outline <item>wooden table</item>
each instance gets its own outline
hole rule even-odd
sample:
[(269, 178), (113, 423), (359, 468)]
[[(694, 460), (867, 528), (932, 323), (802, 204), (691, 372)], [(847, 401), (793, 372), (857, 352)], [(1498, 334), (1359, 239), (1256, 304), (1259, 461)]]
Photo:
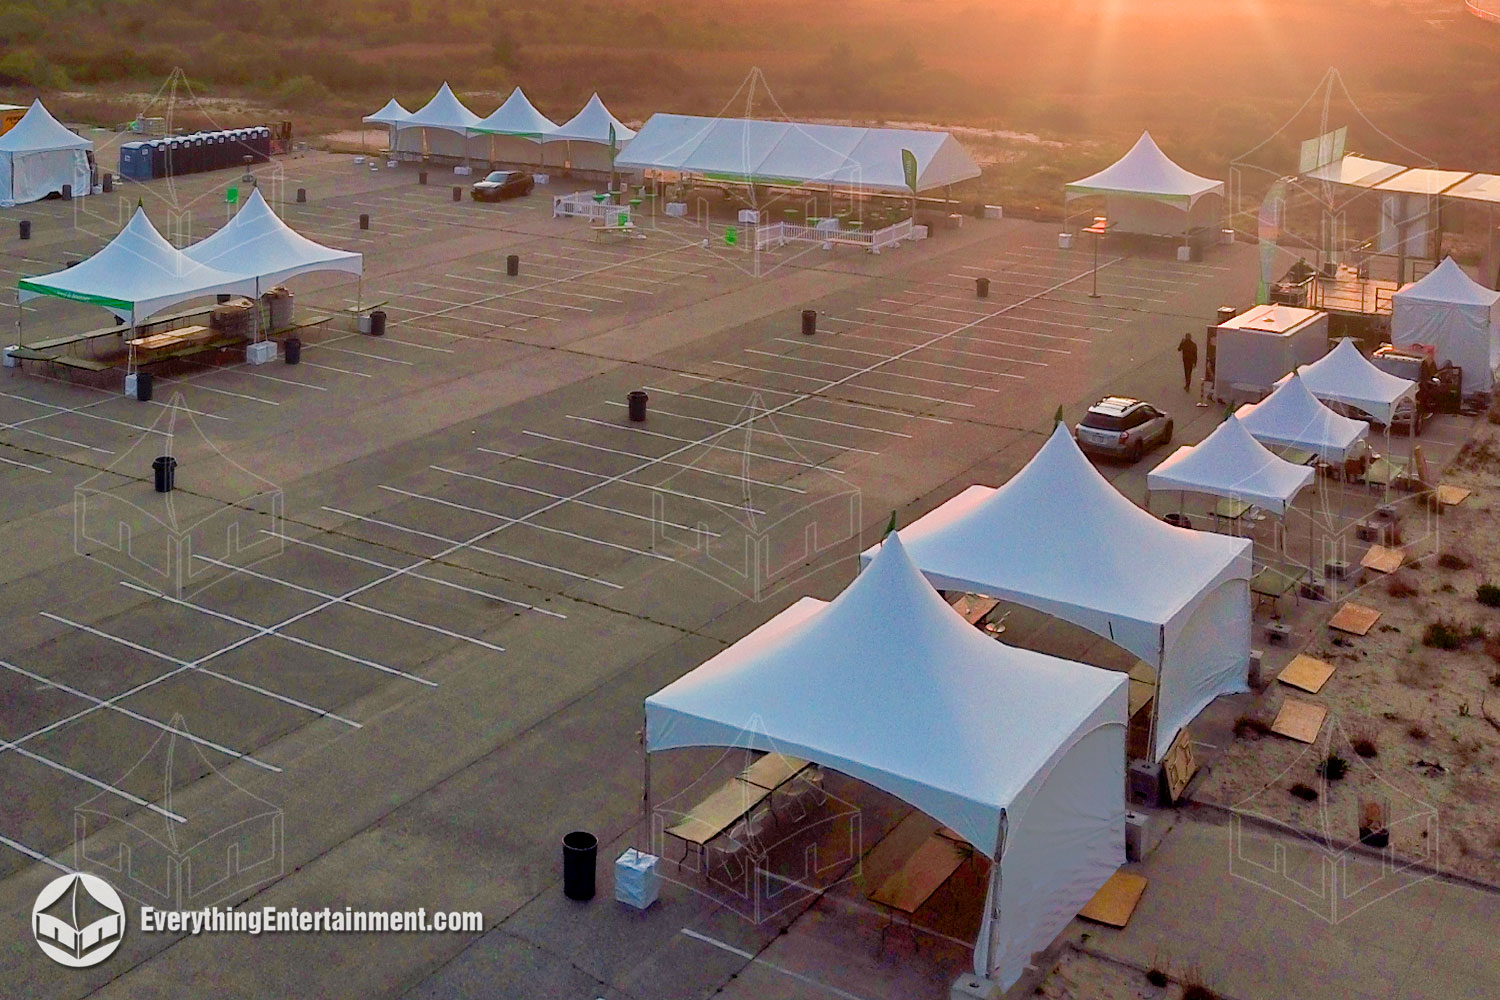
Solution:
[(971, 625), (978, 626), (981, 621), (999, 605), (998, 600), (977, 595), (969, 594), (962, 594), (949, 602), (959, 614)]
[(772, 789), (764, 788), (736, 776), (729, 780), (706, 798), (693, 807), (687, 818), (665, 831), (667, 835), (683, 840), (685, 846), (684, 857), (687, 847), (698, 847), (700, 862), (706, 864), (706, 846), (771, 796)]
[(1268, 566), (1257, 572), (1250, 582), (1250, 592), (1260, 598), (1269, 598), (1275, 603), (1289, 591), (1296, 593), (1296, 589), (1306, 576), (1306, 569), (1284, 569), (1272, 566)]
[(192, 325), (136, 339), (130, 343), (137, 352), (149, 353), (189, 344), (214, 336), (214, 331), (202, 325)]
[(776, 753), (768, 753), (741, 772), (740, 778), (745, 781), (760, 788), (775, 791), (811, 766), (810, 762)]
[(881, 945), (883, 949), (886, 934), (895, 923), (895, 914), (906, 914), (908, 930), (912, 933), (914, 945), (916, 940), (910, 919), (973, 853), (972, 849), (953, 833), (949, 836), (940, 831), (929, 836), (899, 869), (886, 878), (867, 898), (889, 910), (890, 919), (881, 931)]

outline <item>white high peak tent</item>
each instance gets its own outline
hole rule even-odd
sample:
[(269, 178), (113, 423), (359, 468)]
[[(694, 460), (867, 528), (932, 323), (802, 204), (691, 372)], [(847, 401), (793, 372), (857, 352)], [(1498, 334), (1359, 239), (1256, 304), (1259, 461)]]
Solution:
[(393, 152), (396, 148), (397, 126), (410, 118), (411, 112), (404, 108), (393, 96), (380, 110), (362, 119), (363, 123), (387, 125), (389, 132), (388, 146)]
[[(1218, 695), (1247, 690), (1251, 621), (1248, 583), (1252, 572), (1251, 541), (1169, 526), (1123, 496), (1094, 469), (1062, 423), (1029, 463), (1000, 488), (974, 485), (900, 531), (914, 562), (936, 588), (984, 595), (1020, 604), (1087, 629), (1139, 657), (1157, 671), (1157, 687), (1149, 752), (1154, 761), (1164, 758), (1178, 732)], [(868, 564), (872, 549), (861, 556)]]
[[(619, 121), (604, 104), (595, 92), (579, 112), (544, 138), (545, 142), (567, 142), (565, 165), (573, 168), (602, 171), (611, 170), (620, 158), (620, 154), (635, 137), (637, 133)], [(613, 147), (611, 147), (611, 132), (613, 128)], [(574, 143), (581, 144), (576, 150)]]
[(784, 121), (714, 118), (657, 113), (647, 121), (627, 152), (616, 161), (621, 169), (671, 171), (736, 183), (790, 186), (813, 185), (849, 189), (909, 193), (903, 166), (902, 149), (910, 150), (917, 161), (917, 192), (941, 188), (977, 177), (981, 172), (966, 150), (948, 132), (816, 124)]
[[(1399, 403), (1403, 400), (1416, 401), (1416, 383), (1381, 370), (1364, 356), (1351, 338), (1344, 338), (1330, 351), (1315, 363), (1298, 367), (1297, 374), (1314, 397), (1326, 403), (1338, 403), (1357, 409), (1389, 428), (1393, 422)], [(1292, 377), (1288, 375), (1278, 381), (1278, 385)]]
[(1114, 231), (1154, 235), (1185, 235), (1195, 228), (1218, 225), (1222, 217), (1225, 186), (1223, 182), (1196, 175), (1170, 160), (1156, 144), (1149, 132), (1143, 132), (1140, 138), (1128, 152), (1112, 165), (1088, 177), (1065, 185), (1065, 204), (1082, 197), (1103, 196), (1106, 200), (1106, 214)]
[(1011, 986), (1033, 953), (1049, 945), (1124, 860), (1124, 744), (1128, 697), (1126, 676), (1007, 646), (970, 627), (924, 581), (893, 534), (859, 577), (831, 603), (806, 597), (707, 662), (645, 700), (647, 753), (683, 747), (746, 747), (793, 755), (849, 775), (902, 799), (955, 831), (994, 863), (974, 958), (975, 972)]
[(254, 294), (255, 279), (240, 272), (228, 272), (196, 260), (171, 245), (153, 226), (143, 209), (138, 207), (128, 224), (107, 246), (73, 267), (40, 276), (21, 279), (18, 283), (18, 300), (23, 303), (40, 296), (56, 297), (106, 308), (136, 325), (158, 312), (181, 303), (219, 293)]
[(1249, 503), (1283, 517), (1296, 495), (1315, 479), (1315, 469), (1287, 461), (1275, 455), (1254, 439), (1234, 415), (1230, 416), (1197, 446), (1183, 446), (1149, 472), (1147, 478), (1148, 491), (1173, 490), (1205, 494)]
[(1325, 462), (1338, 463), (1345, 461), (1368, 436), (1369, 426), (1366, 422), (1342, 416), (1327, 407), (1312, 394), (1300, 376), (1295, 373), (1284, 381), (1262, 402), (1244, 405), (1235, 413), (1245, 429), (1263, 445), (1311, 451)]
[(1462, 370), (1463, 391), (1488, 391), (1494, 386), (1494, 374), (1500, 367), (1500, 293), (1486, 288), (1473, 280), (1450, 256), (1423, 278), (1400, 289), (1393, 296), (1392, 343), (1402, 348), (1420, 344), (1435, 346), (1438, 364), (1452, 363)]
[(481, 121), (480, 117), (463, 105), (445, 81), (429, 102), (403, 120), (395, 122), (397, 148), (404, 152), (461, 157), (466, 156), (466, 138), (470, 130)]
[(56, 120), (37, 98), (17, 123), (0, 137), (0, 208), (39, 200), (53, 194), (60, 194), (64, 185), (70, 185), (74, 196), (81, 197), (92, 193), (92, 175), (88, 155), (94, 144), (68, 129)]
[(469, 132), (474, 137), (469, 144), (471, 153), (490, 162), (504, 162), (527, 163), (542, 160), (542, 141), (556, 133), (558, 126), (536, 109), (518, 85), (502, 105), (475, 125)]
[(362, 254), (325, 246), (297, 233), (272, 210), (257, 187), (227, 224), (214, 233), (182, 251), (188, 258), (208, 266), (254, 279), (263, 287), (272, 287), (302, 274), (320, 271), (337, 271), (357, 275), (362, 275)]

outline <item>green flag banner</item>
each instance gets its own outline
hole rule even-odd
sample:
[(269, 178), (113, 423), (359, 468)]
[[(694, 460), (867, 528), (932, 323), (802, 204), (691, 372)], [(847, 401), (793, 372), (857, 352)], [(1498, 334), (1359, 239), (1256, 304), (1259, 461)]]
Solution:
[(906, 185), (912, 193), (916, 193), (918, 178), (918, 170), (916, 156), (911, 150), (903, 148), (901, 154), (904, 179)]

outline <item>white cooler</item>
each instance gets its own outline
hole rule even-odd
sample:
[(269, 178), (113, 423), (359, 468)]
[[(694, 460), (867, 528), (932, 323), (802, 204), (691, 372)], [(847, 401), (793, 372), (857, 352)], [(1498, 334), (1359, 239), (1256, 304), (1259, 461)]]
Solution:
[(657, 870), (658, 858), (631, 848), (624, 850), (615, 863), (615, 899), (643, 911), (653, 904), (659, 897), (661, 878)]

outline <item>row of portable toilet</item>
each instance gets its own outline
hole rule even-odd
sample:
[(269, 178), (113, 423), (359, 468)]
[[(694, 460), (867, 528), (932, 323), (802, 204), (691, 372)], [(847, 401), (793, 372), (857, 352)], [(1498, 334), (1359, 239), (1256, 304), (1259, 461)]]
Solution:
[(120, 147), (120, 176), (135, 180), (146, 180), (238, 166), (243, 164), (247, 156), (254, 162), (267, 162), (271, 154), (271, 130), (263, 125), (249, 128), (223, 130), (126, 143)]

